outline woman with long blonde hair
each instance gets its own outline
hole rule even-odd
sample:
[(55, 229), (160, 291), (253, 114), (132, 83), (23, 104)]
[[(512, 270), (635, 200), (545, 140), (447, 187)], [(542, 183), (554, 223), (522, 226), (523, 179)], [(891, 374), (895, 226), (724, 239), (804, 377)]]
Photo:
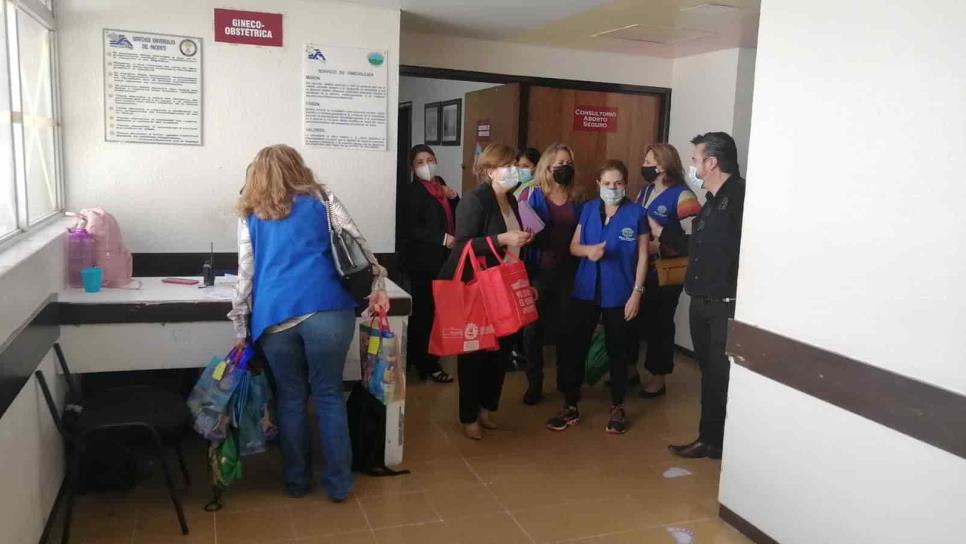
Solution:
[(263, 349), (277, 384), (279, 426), (284, 468), (283, 481), (286, 492), (295, 498), (306, 494), (313, 484), (306, 402), (313, 400), (326, 463), (322, 484), (331, 499), (341, 503), (351, 492), (351, 451), (342, 381), (344, 364), (355, 327), (356, 301), (343, 284), (334, 263), (329, 229), (350, 234), (363, 247), (375, 275), (368, 301), (369, 309), (387, 311), (389, 302), (385, 289), (385, 270), (380, 266), (346, 209), (328, 188), (318, 183), (298, 152), (287, 145), (275, 145), (261, 149), (247, 169), (246, 180), (238, 205), (239, 278), (229, 318), (233, 320), (239, 347), (249, 339)]
[[(650, 263), (645, 282), (646, 291), (639, 320), (640, 326), (635, 328), (635, 334), (641, 334), (646, 341), (646, 353), (645, 366), (651, 377), (643, 385), (640, 396), (644, 398), (656, 398), (666, 394), (665, 376), (673, 372), (675, 340), (675, 313), (684, 285), (659, 285), (654, 262), (661, 257), (678, 257), (673, 249), (662, 245), (658, 240), (652, 239), (649, 244)], [(693, 217), (700, 212), (701, 206), (696, 196), (686, 185), (683, 166), (676, 148), (666, 142), (648, 145), (644, 152), (641, 175), (646, 183), (635, 201), (650, 219), (671, 230), (683, 230), (681, 222)], [(636, 365), (640, 343), (635, 338), (632, 344), (632, 364)]]
[[(547, 323), (553, 319), (558, 336), (555, 340), (558, 365), (562, 355), (562, 332), (578, 260), (570, 254), (569, 246), (580, 217), (580, 207), (574, 200), (574, 152), (568, 145), (555, 143), (547, 147), (537, 162), (534, 183), (519, 194), (520, 203), (530, 207), (540, 218), (544, 226), (524, 252), (524, 258), (534, 287), (537, 291), (539, 320), (525, 328), (523, 337), (528, 385), (523, 401), (532, 406), (541, 400), (543, 392), (543, 346)], [(558, 372), (557, 389), (562, 392), (561, 372)]]

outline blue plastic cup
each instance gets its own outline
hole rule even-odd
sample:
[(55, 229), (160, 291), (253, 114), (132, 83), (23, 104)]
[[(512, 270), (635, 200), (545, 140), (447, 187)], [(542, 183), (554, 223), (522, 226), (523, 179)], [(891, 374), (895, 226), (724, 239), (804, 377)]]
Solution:
[(95, 293), (100, 292), (102, 281), (102, 269), (98, 267), (93, 267), (80, 270), (80, 274), (85, 292), (90, 293)]

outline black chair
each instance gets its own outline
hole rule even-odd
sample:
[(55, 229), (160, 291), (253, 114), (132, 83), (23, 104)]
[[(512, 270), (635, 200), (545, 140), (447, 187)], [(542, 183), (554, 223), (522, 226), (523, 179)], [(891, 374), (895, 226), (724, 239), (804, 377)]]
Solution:
[(130, 440), (136, 436), (140, 442), (146, 442), (157, 456), (171, 500), (174, 506), (182, 534), (188, 534), (189, 530), (165, 453), (165, 448), (172, 448), (176, 453), (186, 486), (190, 486), (190, 479), (180, 442), (189, 433), (191, 417), (184, 400), (176, 394), (148, 387), (134, 387), (110, 389), (82, 399), (70, 373), (60, 344), (54, 343), (54, 348), (68, 388), (68, 405), (81, 407), (75, 418), (66, 418), (59, 413), (43, 374), (39, 369), (35, 374), (58, 430), (64, 438), (68, 457), (65, 491), (66, 506), (61, 543), (68, 544), (74, 499), (82, 481), (82, 458), (93, 437), (109, 433), (121, 440)]

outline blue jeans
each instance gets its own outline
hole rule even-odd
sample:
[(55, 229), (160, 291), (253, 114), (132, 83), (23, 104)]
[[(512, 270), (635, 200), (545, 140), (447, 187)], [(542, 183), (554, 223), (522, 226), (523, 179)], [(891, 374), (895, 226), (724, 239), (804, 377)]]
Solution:
[(347, 354), (353, 336), (356, 320), (353, 310), (319, 312), (295, 327), (277, 333), (264, 335), (259, 340), (277, 384), (279, 430), (284, 466), (284, 484), (289, 493), (304, 494), (311, 485), (312, 473), (306, 403), (310, 397), (314, 405), (325, 462), (322, 483), (331, 499), (341, 500), (350, 493), (352, 485), (351, 462), (352, 457), (345, 403), (343, 399), (343, 370)]

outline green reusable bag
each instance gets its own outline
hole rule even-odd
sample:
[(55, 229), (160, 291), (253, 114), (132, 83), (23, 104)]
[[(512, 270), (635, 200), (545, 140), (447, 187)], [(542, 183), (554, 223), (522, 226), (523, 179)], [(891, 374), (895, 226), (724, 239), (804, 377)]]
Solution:
[(593, 335), (587, 358), (585, 364), (585, 383), (589, 385), (594, 385), (609, 371), (609, 362), (606, 349), (605, 335), (603, 329), (598, 329)]
[(222, 492), (234, 483), (242, 478), (242, 465), (235, 431), (229, 430), (225, 439), (217, 445), (213, 444), (209, 447), (209, 465), (212, 478), (213, 498), (205, 507), (205, 511), (217, 511), (222, 507), (221, 500)]

